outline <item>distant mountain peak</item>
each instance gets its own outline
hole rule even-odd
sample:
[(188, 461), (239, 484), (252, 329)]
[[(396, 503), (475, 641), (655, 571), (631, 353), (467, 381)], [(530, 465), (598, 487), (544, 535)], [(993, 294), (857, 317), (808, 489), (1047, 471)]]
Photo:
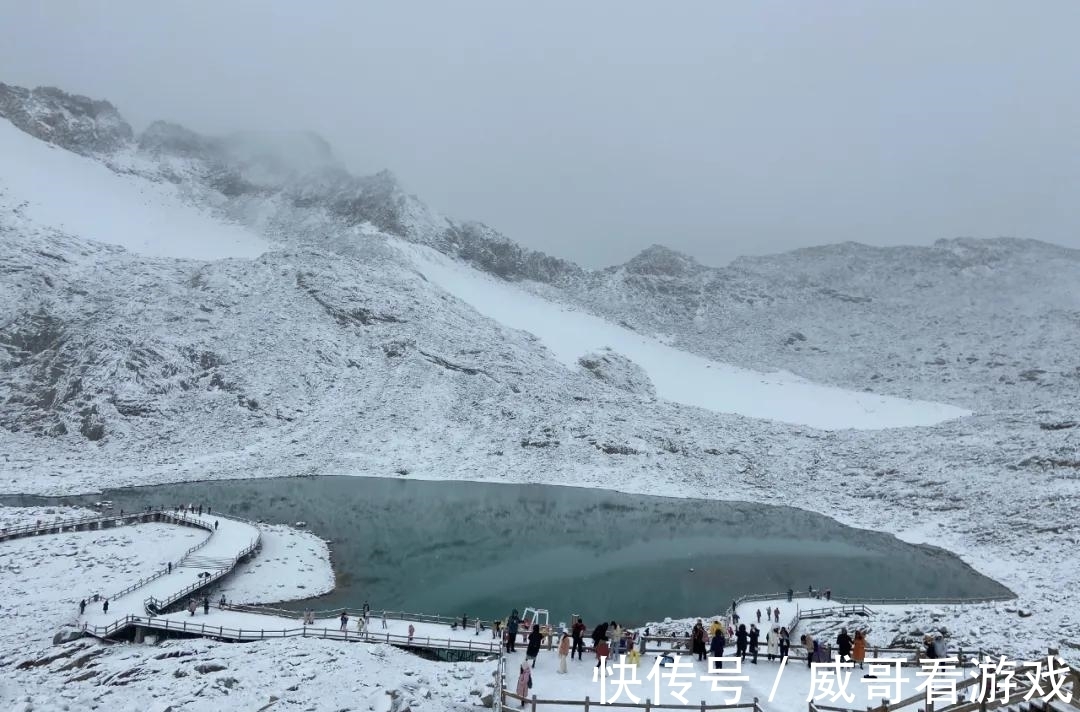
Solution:
[(682, 276), (699, 272), (706, 268), (692, 257), (662, 245), (655, 244), (646, 248), (622, 266), (624, 270), (637, 274), (663, 276)]
[(81, 154), (109, 153), (123, 147), (133, 140), (132, 128), (110, 102), (67, 93), (55, 87), (39, 87), (32, 90), (0, 83), (0, 116), (9, 120), (18, 128), (39, 139)]

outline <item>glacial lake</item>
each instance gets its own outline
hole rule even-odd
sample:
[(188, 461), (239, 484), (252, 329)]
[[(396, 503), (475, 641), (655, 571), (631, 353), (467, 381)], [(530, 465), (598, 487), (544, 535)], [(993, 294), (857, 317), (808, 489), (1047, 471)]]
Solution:
[(1011, 594), (1006, 588), (939, 548), (906, 544), (887, 534), (847, 527), (821, 515), (781, 506), (634, 495), (575, 487), (327, 476), (190, 483), (110, 490), (98, 495), (50, 498), (20, 495), (0, 496), (0, 505), (88, 504), (108, 499), (118, 511), (194, 502), (250, 519), (282, 524), (299, 523), (330, 542), (338, 587), (330, 594), (288, 608), (357, 608), (366, 600), (372, 608), (488, 618), (532, 606), (550, 609), (553, 622), (569, 621), (571, 614), (582, 614), (587, 622), (605, 619), (635, 624), (664, 618), (707, 615), (723, 611), (734, 597), (748, 593), (830, 588), (839, 597), (972, 597)]

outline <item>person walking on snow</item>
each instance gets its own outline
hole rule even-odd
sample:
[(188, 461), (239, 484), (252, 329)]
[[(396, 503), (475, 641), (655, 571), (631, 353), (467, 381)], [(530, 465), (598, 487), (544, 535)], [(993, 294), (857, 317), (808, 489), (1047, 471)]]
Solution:
[(755, 624), (752, 624), (749, 632), (749, 649), (752, 655), (752, 663), (757, 665), (757, 660), (759, 645), (760, 631)]
[(80, 611), (80, 616), (84, 614), (86, 606), (86, 602), (84, 598), (83, 600), (81, 600), (79, 605)]
[(204, 615), (208, 615), (210, 607), (210, 604), (208, 596), (205, 596), (203, 600)]
[(415, 629), (414, 625), (410, 623), (408, 627), (408, 642), (412, 643), (415, 633)]
[(340, 617), (340, 631), (346, 631), (347, 627), (348, 619), (347, 611), (343, 611)]
[(558, 672), (561, 674), (567, 674), (567, 658), (570, 653), (571, 647), (571, 639), (569, 635), (564, 632), (560, 641), (558, 649), (559, 665)]
[(757, 623), (760, 624), (761, 622), (762, 614), (761, 609), (757, 609), (756, 611), (756, 615)]
[(386, 612), (385, 610), (382, 611), (381, 620), (381, 626), (383, 630), (387, 629), (387, 625)]
[(542, 636), (539, 629), (540, 627), (535, 621), (528, 636), (528, 640), (526, 654), (526, 661), (532, 660), (534, 666), (539, 653), (542, 641)]
[(775, 622), (778, 624), (780, 621), (780, 610), (777, 606), (775, 609), (774, 607), (774, 614)]
[(109, 603), (108, 599), (105, 599), (103, 603), (103, 613), (108, 613)]
[(836, 643), (840, 662), (849, 662), (852, 648), (852, 640), (847, 631), (846, 628), (842, 628), (836, 640)]
[(526, 699), (528, 695), (528, 690), (532, 687), (531, 668), (527, 660), (519, 667), (519, 676), (516, 687), (517, 696), (521, 699), (521, 707), (524, 707)]
[(778, 638), (779, 648), (779, 655), (781, 660), (787, 658), (790, 646), (790, 635), (786, 627), (781, 627)]
[(197, 602), (193, 596), (189, 601), (187, 608), (190, 616), (194, 616), (197, 608)]

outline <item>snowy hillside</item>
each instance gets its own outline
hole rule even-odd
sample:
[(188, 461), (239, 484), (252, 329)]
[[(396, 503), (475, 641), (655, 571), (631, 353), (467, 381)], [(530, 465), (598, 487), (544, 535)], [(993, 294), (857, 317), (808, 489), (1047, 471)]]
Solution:
[(9, 122), (0, 120), (0, 153), (4, 158), (4, 168), (0, 173), (0, 205), (8, 211), (17, 210), (21, 218), (34, 227), (54, 230), (124, 247), (137, 253), (161, 257), (194, 258), (256, 257), (268, 248), (269, 243), (248, 229), (212, 218), (202, 209), (182, 200), (174, 184), (149, 181), (138, 176), (116, 173), (100, 162), (47, 144), (17, 129)]
[(395, 241), (395, 245), (405, 253), (427, 278), (501, 324), (535, 334), (563, 365), (575, 367), (581, 357), (592, 350), (608, 349), (627, 358), (646, 372), (659, 398), (723, 413), (730, 413), (826, 429), (854, 428), (865, 429), (927, 425), (966, 415), (971, 412), (945, 405), (899, 399), (820, 386), (786, 373), (762, 373), (735, 367), (689, 353), (582, 311), (544, 299), (444, 256), (428, 248)]

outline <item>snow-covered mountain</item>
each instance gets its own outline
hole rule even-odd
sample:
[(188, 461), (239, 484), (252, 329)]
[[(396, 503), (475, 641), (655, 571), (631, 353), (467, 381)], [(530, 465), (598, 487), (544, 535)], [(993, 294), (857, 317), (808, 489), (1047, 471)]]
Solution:
[[(177, 480), (326, 473), (566, 483), (654, 493), (769, 501), (813, 509), (854, 524), (946, 546), (1016, 590), (1036, 614), (1074, 605), (1080, 576), (1058, 552), (1079, 542), (1070, 499), (1080, 493), (1077, 411), (1080, 406), (1080, 253), (1037, 242), (952, 240), (927, 248), (878, 248), (845, 244), (739, 261), (717, 270), (663, 247), (652, 247), (623, 265), (595, 272), (519, 246), (485, 225), (444, 219), (402, 188), (390, 173), (354, 177), (337, 161), (326, 141), (309, 134), (206, 137), (160, 121), (136, 136), (112, 105), (47, 89), (0, 87), (0, 240), (0, 491), (59, 492)], [(1064, 639), (1080, 640), (1080, 619), (1053, 618)], [(1050, 631), (1049, 618), (1024, 618), (1028, 631)], [(1028, 526), (1037, 521), (1042, 541), (1033, 544)], [(1051, 591), (1038, 584), (1045, 576), (1063, 584)]]

